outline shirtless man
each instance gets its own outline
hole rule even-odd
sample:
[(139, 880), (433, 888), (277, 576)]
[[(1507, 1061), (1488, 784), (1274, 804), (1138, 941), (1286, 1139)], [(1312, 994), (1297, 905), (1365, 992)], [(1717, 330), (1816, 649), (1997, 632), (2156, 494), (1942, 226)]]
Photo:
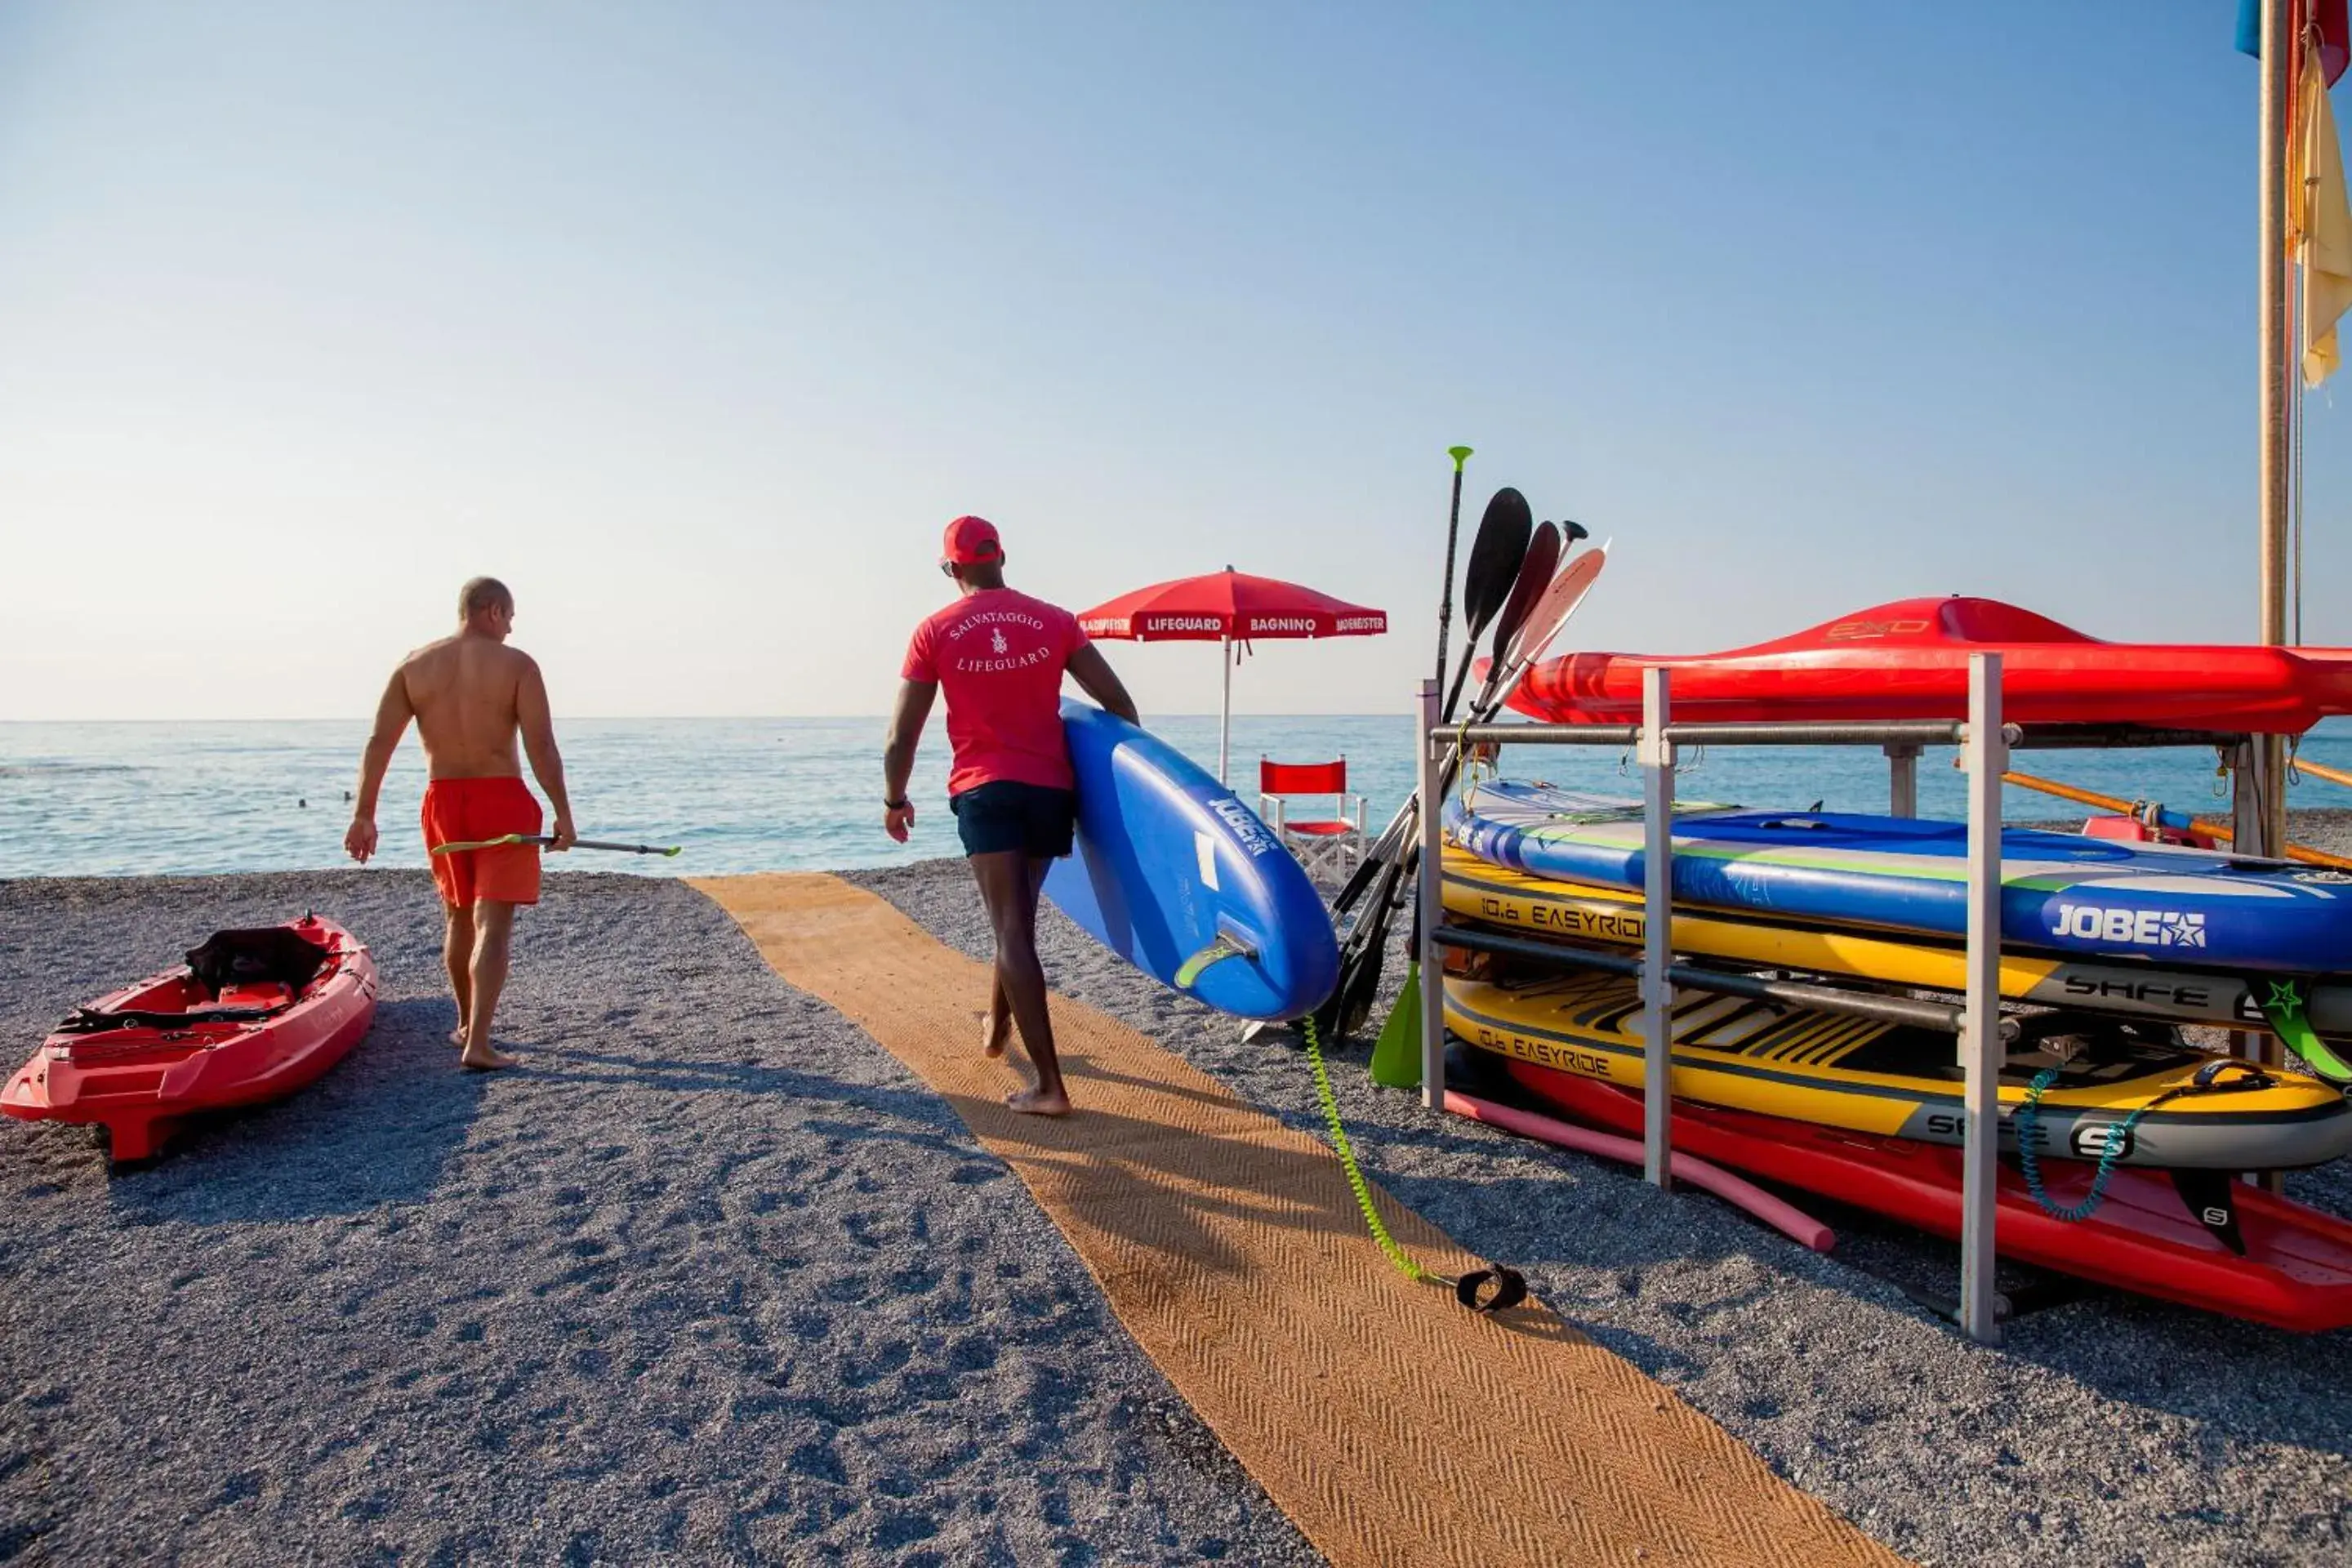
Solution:
[(1072, 853), (1076, 811), (1075, 783), (1060, 717), (1059, 694), (1066, 672), (1108, 710), (1133, 723), (1138, 716), (1128, 692), (1069, 612), (1005, 586), (1003, 572), (1005, 558), (996, 529), (984, 519), (965, 515), (948, 526), (940, 564), (961, 596), (919, 626), (908, 647), (885, 756), (885, 829), (904, 843), (916, 813), (905, 795), (918, 742), (935, 698), (944, 689), (952, 760), (949, 802), (994, 932), (994, 980), (982, 1029), (983, 1052), (1000, 1058), (1015, 1024), (1036, 1075), (1034, 1086), (1006, 1097), (1012, 1110), (1056, 1116), (1070, 1110), (1047, 1013), (1047, 987), (1034, 940), (1039, 894), (1052, 859)]
[[(415, 721), (430, 770), (421, 819), (426, 846), (541, 833), (541, 809), (522, 781), (516, 738), (555, 810), (551, 850), (567, 850), (576, 838), (542, 676), (533, 658), (505, 645), (515, 617), (512, 594), (499, 580), (478, 576), (460, 589), (458, 631), (409, 654), (390, 677), (365, 749), (353, 817), (344, 841), (349, 855), (363, 864), (377, 850), (376, 805), (388, 764), (410, 720)], [(445, 961), (457, 1005), (462, 1068), (487, 1071), (517, 1065), (491, 1044), (491, 1022), (509, 969), (515, 908), (539, 901), (541, 849), (530, 844), (431, 856), (435, 880), (446, 908)]]

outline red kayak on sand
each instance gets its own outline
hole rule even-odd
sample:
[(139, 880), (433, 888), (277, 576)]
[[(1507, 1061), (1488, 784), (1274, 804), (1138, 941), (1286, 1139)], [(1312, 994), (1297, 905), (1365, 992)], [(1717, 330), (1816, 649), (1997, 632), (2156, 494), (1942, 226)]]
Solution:
[(152, 1157), (184, 1114), (275, 1100), (307, 1086), (341, 1059), (369, 1031), (375, 1006), (377, 972), (366, 949), (336, 923), (310, 916), (281, 926), (218, 932), (187, 954), (188, 963), (76, 1008), (0, 1092), (0, 1110), (15, 1118), (104, 1125), (113, 1161), (124, 1162)]
[[(1995, 1244), (2000, 1256), (2128, 1291), (2304, 1333), (2352, 1326), (2352, 1224), (2213, 1173), (2169, 1173), (2118, 1165), (2096, 1210), (2078, 1222), (2059, 1221), (2036, 1202), (2010, 1160), (2000, 1164)], [(1677, 1101), (1672, 1120), (1674, 1147), (1729, 1169), (1880, 1214), (1951, 1239), (1961, 1232), (1962, 1150)], [(1526, 1063), (1499, 1063), (1519, 1087), (1580, 1121), (1639, 1137), (1645, 1110), (1640, 1095), (1596, 1080)], [(2041, 1165), (2047, 1197), (2063, 1208), (2086, 1198), (2095, 1168), (2083, 1161), (2046, 1160)]]
[(2105, 643), (2022, 608), (1985, 598), (1916, 598), (1875, 606), (1773, 642), (1712, 654), (1669, 656), (1586, 651), (1545, 660), (1530, 669), (1510, 705), (1529, 716), (1552, 722), (1640, 723), (1642, 669), (1654, 665), (1672, 668), (1671, 713), (1681, 721), (1966, 720), (1969, 654), (1991, 650), (2003, 654), (2003, 713), (2009, 722), (2116, 725), (2298, 734), (2324, 717), (2352, 712), (2352, 649)]

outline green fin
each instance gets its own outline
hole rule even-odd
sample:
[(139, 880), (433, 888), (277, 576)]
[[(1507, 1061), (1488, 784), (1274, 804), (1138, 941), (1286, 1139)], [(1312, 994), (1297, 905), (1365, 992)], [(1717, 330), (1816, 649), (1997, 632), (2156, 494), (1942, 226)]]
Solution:
[(1377, 1037), (1370, 1058), (1370, 1074), (1372, 1082), (1383, 1088), (1410, 1089), (1420, 1086), (1422, 1079), (1420, 1040), (1421, 999), (1418, 963), (1409, 966), (1404, 987)]
[(2260, 982), (2266, 991), (2261, 1002), (2263, 1015), (2280, 1039), (2322, 1078), (2337, 1086), (2352, 1084), (2352, 1066), (2320, 1039), (2309, 1020), (2300, 988), (2293, 980)]
[(1173, 977), (1173, 984), (1179, 990), (1189, 990), (1208, 967), (1227, 958), (1254, 956), (1253, 950), (1228, 935), (1221, 933), (1208, 945), (1186, 960)]

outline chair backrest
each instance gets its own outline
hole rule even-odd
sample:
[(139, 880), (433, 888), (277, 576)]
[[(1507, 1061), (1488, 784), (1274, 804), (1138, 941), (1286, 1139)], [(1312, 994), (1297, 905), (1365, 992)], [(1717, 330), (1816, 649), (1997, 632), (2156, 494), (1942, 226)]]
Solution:
[(1335, 762), (1318, 763), (1278, 763), (1261, 757), (1260, 791), (1267, 795), (1340, 795), (1347, 791), (1346, 760), (1344, 756)]

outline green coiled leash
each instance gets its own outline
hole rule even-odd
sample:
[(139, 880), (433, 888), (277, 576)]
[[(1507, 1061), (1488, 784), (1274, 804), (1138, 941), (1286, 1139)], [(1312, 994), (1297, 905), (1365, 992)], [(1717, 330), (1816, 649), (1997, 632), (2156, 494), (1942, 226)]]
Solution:
[(1525, 1300), (1528, 1292), (1525, 1279), (1517, 1270), (1496, 1265), (1454, 1279), (1425, 1269), (1392, 1238), (1379, 1215), (1343, 1126), (1311, 1016), (1300, 1020), (1320, 1104), (1336, 1150), (1369, 1230), (1377, 1244), (1399, 1270), (1415, 1281), (1431, 1280), (1453, 1286), (1456, 1301), (1472, 1310), (1491, 1313), (1502, 1311)]
[[(2080, 1203), (2063, 1209), (2048, 1197), (2042, 1179), (2038, 1144), (2040, 1100), (2061, 1075), (2063, 1064), (2043, 1069), (2033, 1079), (2016, 1115), (2020, 1165), (2031, 1195), (2045, 1213), (2063, 1223), (2075, 1223), (2089, 1217), (2102, 1204), (2116, 1166), (2133, 1146), (2135, 1127), (2145, 1115), (2174, 1099), (2201, 1094), (2268, 1088), (2274, 1080), (2251, 1064), (2224, 1058), (2209, 1063), (2197, 1071), (2190, 1082), (2168, 1090), (2134, 1110), (2106, 1134), (2088, 1194)], [(2247, 1072), (2248, 1078), (2231, 1083), (2219, 1082), (2221, 1074), (2231, 1069)]]
[[(1344, 1128), (1319, 1045), (1314, 1019), (1310, 1013), (1299, 1018), (1321, 1106), (1337, 1152), (1370, 1235), (1393, 1265), (1415, 1282), (1428, 1280), (1452, 1285), (1457, 1302), (1473, 1310), (1486, 1313), (1500, 1312), (1523, 1301), (1528, 1294), (1526, 1282), (1519, 1271), (1497, 1265), (1451, 1279), (1424, 1268), (1392, 1238), (1378, 1214)], [(1206, 968), (1230, 958), (1254, 956), (1250, 944), (1230, 933), (1223, 932), (1180, 967), (1173, 980), (1178, 990), (1190, 991)]]

